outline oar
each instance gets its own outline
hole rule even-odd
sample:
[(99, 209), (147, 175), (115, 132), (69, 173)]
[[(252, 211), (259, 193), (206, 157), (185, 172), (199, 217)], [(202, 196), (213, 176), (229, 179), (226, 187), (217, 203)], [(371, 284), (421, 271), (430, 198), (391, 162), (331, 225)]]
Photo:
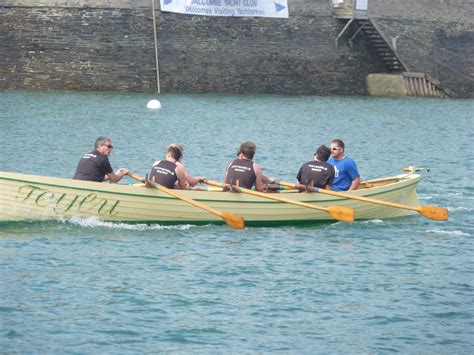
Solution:
[[(396, 208), (411, 210), (415, 211), (419, 213), (423, 216), (429, 219), (436, 220), (448, 220), (448, 210), (445, 208), (423, 205), (425, 206), (415, 206), (417, 207), (397, 203), (389, 202), (377, 199), (344, 193), (324, 189), (314, 188), (310, 188), (316, 192), (348, 199), (353, 199), (371, 203), (383, 205)], [(280, 181), (274, 182), (283, 186), (295, 188), (296, 184)]]
[[(200, 202), (194, 200), (190, 198), (184, 196), (174, 191), (163, 186), (158, 184), (154, 184), (153, 187), (163, 192), (183, 201), (223, 218), (227, 225), (235, 229), (244, 229), (244, 219), (240, 216), (232, 214), (228, 212), (216, 210)], [(146, 183), (147, 179), (133, 173), (129, 172), (127, 175), (141, 182)]]
[(214, 186), (223, 187), (231, 187), (235, 190), (239, 192), (253, 195), (268, 199), (300, 206), (326, 212), (332, 217), (338, 220), (346, 222), (354, 222), (354, 210), (349, 208), (337, 206), (323, 207), (282, 197), (278, 197), (273, 194), (268, 194), (244, 188), (235, 185), (231, 185), (205, 179), (203, 182), (210, 185)]

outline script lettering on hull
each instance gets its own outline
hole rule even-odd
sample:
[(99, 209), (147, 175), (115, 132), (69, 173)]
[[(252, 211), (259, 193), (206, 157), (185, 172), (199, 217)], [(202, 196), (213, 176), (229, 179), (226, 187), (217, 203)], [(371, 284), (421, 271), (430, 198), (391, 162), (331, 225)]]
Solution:
[(56, 214), (61, 215), (67, 212), (103, 216), (115, 216), (119, 213), (116, 210), (120, 202), (119, 200), (106, 199), (100, 197), (95, 193), (90, 193), (84, 196), (71, 193), (54, 192), (46, 189), (31, 185), (24, 185), (18, 188), (18, 192), (16, 199), (23, 202), (31, 202), (39, 207), (52, 209)]

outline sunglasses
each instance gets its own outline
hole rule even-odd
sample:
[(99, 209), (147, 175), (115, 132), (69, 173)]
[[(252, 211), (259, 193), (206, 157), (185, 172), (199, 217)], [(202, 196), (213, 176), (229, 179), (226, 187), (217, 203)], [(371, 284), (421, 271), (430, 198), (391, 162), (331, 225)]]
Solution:
[(107, 148), (112, 149), (113, 149), (113, 145), (107, 144), (109, 145), (105, 145)]
[(333, 151), (342, 149), (340, 148), (333, 147), (332, 149)]

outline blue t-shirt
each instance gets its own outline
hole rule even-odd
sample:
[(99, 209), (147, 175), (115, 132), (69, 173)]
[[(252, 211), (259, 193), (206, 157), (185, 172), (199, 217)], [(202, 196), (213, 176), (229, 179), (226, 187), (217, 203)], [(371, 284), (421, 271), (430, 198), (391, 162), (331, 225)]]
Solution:
[(356, 163), (351, 159), (345, 156), (342, 160), (337, 160), (332, 157), (326, 162), (334, 166), (335, 172), (335, 176), (334, 180), (332, 184), (332, 189), (336, 191), (347, 191), (351, 185), (353, 180), (360, 175), (357, 168)]

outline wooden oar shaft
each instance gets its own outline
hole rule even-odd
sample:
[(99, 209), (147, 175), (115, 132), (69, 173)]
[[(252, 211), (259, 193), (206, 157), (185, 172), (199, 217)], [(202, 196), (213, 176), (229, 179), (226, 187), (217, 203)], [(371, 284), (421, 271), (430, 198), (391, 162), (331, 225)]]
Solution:
[(318, 210), (322, 211), (327, 212), (327, 208), (316, 206), (306, 203), (281, 197), (279, 197), (269, 194), (267, 194), (233, 185), (221, 183), (214, 181), (207, 180), (204, 182), (210, 184), (208, 185), (223, 187), (231, 187), (238, 190), (238, 191), (257, 196), (264, 198), (282, 202), (288, 203)]
[(256, 196), (281, 202), (297, 205), (302, 207), (309, 208), (321, 211), (328, 212), (328, 208), (317, 206), (310, 204), (290, 199), (260, 192), (235, 186), (232, 186), (236, 189), (237, 189), (242, 192)]
[[(343, 193), (324, 189), (314, 188), (315, 192), (347, 199), (352, 199), (370, 203), (382, 205), (397, 208), (410, 210), (415, 211), (419, 213), (428, 218), (436, 220), (448, 220), (448, 213), (447, 209), (434, 206), (412, 206), (391, 202), (381, 200), (372, 198), (355, 195), (347, 193)], [(275, 183), (288, 187), (295, 187), (296, 185), (288, 182), (280, 181)]]
[[(244, 222), (242, 217), (235, 215), (233, 215), (228, 212), (222, 212), (215, 209), (202, 203), (187, 197), (163, 186), (159, 184), (154, 185), (154, 187), (159, 190), (172, 196), (180, 200), (184, 201), (188, 203), (220, 217), (224, 219), (228, 225), (234, 228), (239, 229), (244, 228)], [(140, 176), (133, 173), (128, 173), (129, 176), (141, 182), (146, 183), (146, 179)]]
[[(371, 203), (383, 205), (400, 208), (404, 208), (412, 210), (417, 211), (417, 207), (399, 204), (371, 198), (354, 195), (346, 193), (342, 193), (331, 190), (322, 189), (318, 188), (313, 188), (315, 192), (334, 196), (349, 199), (353, 199)], [(284, 186), (288, 187), (292, 187), (296, 188), (296, 184), (288, 183), (290, 182), (279, 181), (278, 183)]]
[(299, 201), (269, 194), (264, 193), (244, 188), (238, 186), (221, 183), (215, 181), (205, 180), (204, 182), (208, 184), (213, 186), (226, 187), (231, 187), (236, 190), (243, 193), (249, 194), (263, 198), (300, 206), (301, 207), (313, 209), (320, 211), (326, 212), (332, 217), (339, 220), (347, 222), (352, 222), (354, 219), (354, 211), (348, 208), (335, 206), (327, 207), (322, 207)]

